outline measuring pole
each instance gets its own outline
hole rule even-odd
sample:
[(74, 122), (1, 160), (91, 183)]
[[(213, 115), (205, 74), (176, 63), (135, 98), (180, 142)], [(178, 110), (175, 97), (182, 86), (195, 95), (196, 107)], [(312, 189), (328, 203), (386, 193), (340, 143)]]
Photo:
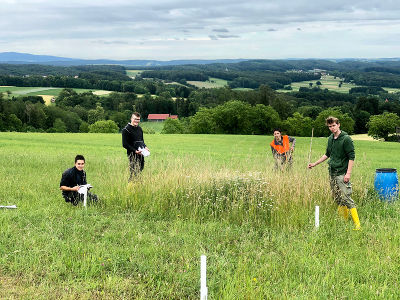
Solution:
[(315, 228), (318, 229), (319, 227), (319, 206), (315, 206)]
[(201, 268), (200, 273), (201, 277), (200, 281), (200, 300), (207, 300), (207, 296), (208, 292), (206, 281), (206, 257), (205, 255), (201, 255)]

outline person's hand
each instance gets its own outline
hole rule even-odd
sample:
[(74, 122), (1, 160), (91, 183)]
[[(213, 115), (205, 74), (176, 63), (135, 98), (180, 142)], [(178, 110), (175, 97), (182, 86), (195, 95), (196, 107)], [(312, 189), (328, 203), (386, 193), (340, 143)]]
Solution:
[(140, 154), (141, 155), (142, 154), (140, 150), (136, 150), (135, 152), (136, 154)]
[(343, 183), (348, 183), (350, 180), (351, 174), (346, 173), (343, 180), (345, 182)]
[(313, 169), (311, 168), (315, 167), (316, 164), (314, 163), (309, 163), (307, 167), (309, 168), (307, 169)]
[(77, 191), (79, 190), (80, 186), (78, 185), (74, 187), (73, 186), (72, 191), (78, 192)]
[(290, 149), (291, 152), (294, 152), (294, 148), (293, 145)]

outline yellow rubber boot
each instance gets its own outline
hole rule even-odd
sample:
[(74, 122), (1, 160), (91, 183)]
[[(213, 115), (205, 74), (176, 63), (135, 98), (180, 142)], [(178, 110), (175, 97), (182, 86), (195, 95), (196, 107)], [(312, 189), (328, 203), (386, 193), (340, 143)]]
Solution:
[(361, 227), (358, 215), (357, 210), (356, 208), (351, 208), (350, 211), (350, 213), (352, 217), (353, 221), (355, 225), (354, 230), (360, 230), (361, 228)]
[(349, 209), (345, 206), (338, 206), (338, 214), (344, 218), (346, 220), (350, 219), (349, 218)]

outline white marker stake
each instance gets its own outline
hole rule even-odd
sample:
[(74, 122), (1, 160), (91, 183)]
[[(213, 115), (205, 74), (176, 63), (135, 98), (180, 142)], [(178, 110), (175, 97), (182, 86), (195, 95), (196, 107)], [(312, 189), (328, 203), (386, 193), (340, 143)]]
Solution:
[(201, 257), (201, 268), (200, 272), (201, 277), (200, 296), (200, 300), (207, 300), (207, 296), (208, 292), (206, 281), (206, 257), (207, 256), (203, 255)]
[(318, 230), (319, 224), (319, 206), (315, 206), (315, 226)]
[(84, 194), (84, 198), (83, 205), (86, 209), (87, 205), (87, 188)]

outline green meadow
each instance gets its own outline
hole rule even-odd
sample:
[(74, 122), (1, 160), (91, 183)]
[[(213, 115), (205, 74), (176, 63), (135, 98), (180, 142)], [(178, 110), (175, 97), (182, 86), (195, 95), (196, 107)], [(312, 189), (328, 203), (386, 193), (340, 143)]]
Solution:
[(219, 88), (224, 87), (228, 85), (228, 81), (223, 79), (211, 77), (209, 77), (209, 80), (205, 81), (187, 81), (188, 83), (193, 85), (199, 88)]
[(143, 72), (143, 70), (126, 70), (126, 75), (133, 78), (142, 73), (140, 72)]
[[(0, 93), (5, 93), (3, 94), (7, 96), (10, 92), (10, 97), (15, 96), (34, 96), (41, 95), (58, 96), (59, 94), (63, 89), (63, 88), (41, 87), (27, 87), (5, 86), (0, 86)], [(82, 93), (92, 91), (94, 94), (103, 95), (110, 93), (109, 91), (100, 90), (80, 89), (75, 88), (72, 90), (74, 90), (78, 93)]]
[[(285, 92), (298, 91), (300, 87), (305, 87), (310, 88), (309, 83), (312, 83), (312, 87), (317, 87), (316, 81), (320, 81), (321, 83), (320, 88), (323, 89), (328, 89), (328, 90), (347, 94), (351, 88), (358, 87), (358, 85), (351, 83), (347, 83), (343, 82), (340, 88), (339, 85), (340, 81), (344, 81), (341, 78), (328, 75), (324, 75), (326, 76), (322, 76), (320, 80), (315, 80), (298, 82), (294, 82), (291, 84), (292, 90), (277, 90), (280, 92)], [(390, 93), (400, 92), (400, 89), (382, 87)]]
[[(326, 163), (311, 170), (306, 169), (310, 147), (310, 138), (297, 138), (293, 167), (290, 171), (274, 172), (270, 147), (271, 136), (197, 135), (145, 135), (145, 141), (151, 152), (142, 174), (132, 182), (126, 182), (129, 175), (126, 153), (122, 147), (120, 134), (53, 134), (0, 132), (0, 205), (17, 205), (18, 209), (0, 209), (0, 299), (198, 299), (200, 286), (200, 255), (207, 255), (208, 299), (399, 299), (398, 272), (400, 268), (400, 201), (389, 204), (377, 199), (373, 191), (374, 169), (387, 167), (400, 169), (400, 144), (355, 140), (356, 160), (352, 175), (353, 195), (358, 207), (362, 231), (352, 231), (352, 221), (346, 222), (338, 217), (330, 192)], [(62, 171), (73, 166), (75, 154), (85, 155), (88, 182), (94, 186), (93, 192), (100, 196), (100, 204), (86, 208), (65, 203), (58, 188)], [(312, 162), (324, 154), (327, 138), (313, 138)], [(317, 231), (314, 226), (314, 205), (320, 205), (320, 226)]]

